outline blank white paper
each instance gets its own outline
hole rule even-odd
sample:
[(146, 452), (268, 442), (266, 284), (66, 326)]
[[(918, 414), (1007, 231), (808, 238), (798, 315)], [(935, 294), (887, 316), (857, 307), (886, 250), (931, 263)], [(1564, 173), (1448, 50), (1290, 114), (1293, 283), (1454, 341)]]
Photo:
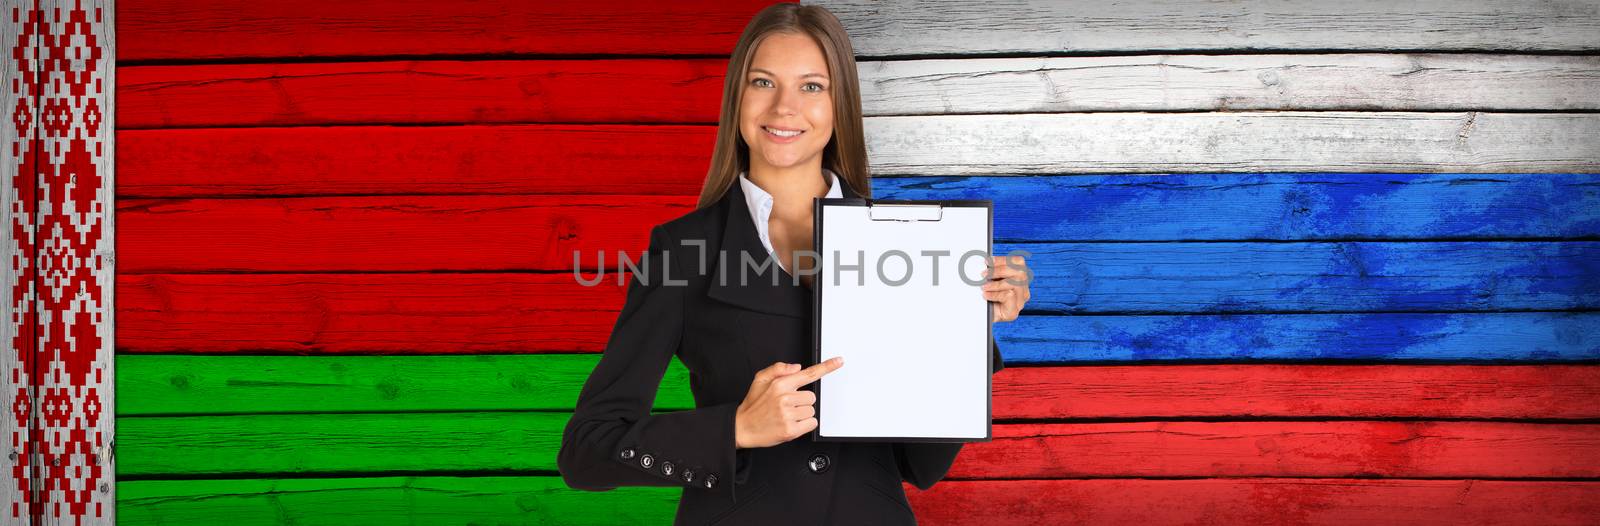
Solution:
[[(820, 379), (819, 438), (944, 438), (983, 439), (989, 432), (990, 377), (988, 335), (988, 306), (979, 286), (962, 280), (960, 272), (972, 281), (980, 281), (987, 264), (985, 257), (961, 257), (972, 250), (987, 255), (990, 231), (987, 207), (944, 207), (940, 221), (871, 221), (868, 207), (824, 205), (819, 273), (815, 278), (822, 302), (819, 323), (820, 360), (843, 356), (845, 366)], [(834, 279), (839, 264), (861, 266), (860, 270), (842, 270)], [(904, 252), (910, 259), (894, 256), (882, 257), (890, 250)], [(924, 251), (949, 253), (936, 261)], [(907, 279), (906, 283), (894, 287), (889, 281)]]

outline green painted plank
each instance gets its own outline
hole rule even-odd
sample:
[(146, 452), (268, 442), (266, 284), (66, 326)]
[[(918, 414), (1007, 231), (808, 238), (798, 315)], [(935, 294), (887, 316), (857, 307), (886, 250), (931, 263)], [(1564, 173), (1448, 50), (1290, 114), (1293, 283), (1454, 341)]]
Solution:
[(534, 476), (530, 477), (405, 477), (257, 480), (185, 480), (120, 482), (118, 486), (117, 519), (123, 525), (180, 525), (223, 524), (241, 526), (293, 524), (299, 526), (373, 524), (557, 524), (572, 525), (671, 524), (682, 489), (664, 487), (627, 487), (605, 492), (584, 492), (567, 488), (559, 477)]
[[(599, 354), (543, 355), (402, 356), (319, 356), (155, 355), (121, 354), (117, 356), (117, 416), (156, 415), (406, 411), (572, 410), (582, 385), (599, 360)], [(688, 371), (678, 360), (672, 359), (656, 398), (656, 410), (677, 410), (695, 407), (688, 386)]]
[(404, 471), (500, 471), (555, 472), (557, 454), (570, 413), (532, 412), (285, 414), (182, 417), (146, 417), (118, 419), (117, 452), (119, 479), (162, 475), (204, 476), (230, 474), (370, 473)]

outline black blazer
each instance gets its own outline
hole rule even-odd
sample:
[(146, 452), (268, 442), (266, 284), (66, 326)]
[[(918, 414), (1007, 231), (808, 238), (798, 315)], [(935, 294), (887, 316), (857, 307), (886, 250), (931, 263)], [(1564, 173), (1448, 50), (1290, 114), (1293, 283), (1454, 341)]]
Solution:
[[(734, 418), (756, 372), (777, 361), (812, 364), (812, 293), (776, 264), (743, 266), (743, 258), (766, 263), (771, 258), (757, 236), (742, 189), (735, 183), (717, 203), (652, 228), (649, 245), (602, 357), (582, 389), (574, 415), (565, 429), (557, 464), (565, 483), (576, 489), (602, 491), (621, 486), (682, 486), (675, 524), (915, 524), (915, 519), (900, 482), (904, 480), (925, 490), (944, 477), (963, 443), (813, 442), (809, 434), (769, 448), (736, 449)], [(688, 367), (695, 410), (651, 414), (655, 394), (673, 355)], [(995, 373), (1003, 367), (997, 347), (991, 342)], [(860, 197), (846, 185), (841, 190), (846, 197)], [(740, 286), (740, 271), (749, 275), (747, 284)]]

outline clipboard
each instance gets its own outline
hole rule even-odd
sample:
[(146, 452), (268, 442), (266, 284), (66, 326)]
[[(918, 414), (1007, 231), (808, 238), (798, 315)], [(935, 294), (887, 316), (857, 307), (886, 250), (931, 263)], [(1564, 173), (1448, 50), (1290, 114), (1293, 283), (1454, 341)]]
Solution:
[(992, 202), (987, 200), (876, 200), (860, 198), (819, 198), (814, 201), (814, 246), (818, 272), (813, 279), (813, 364), (842, 355), (846, 364), (810, 386), (816, 392), (818, 427), (811, 432), (814, 442), (980, 442), (992, 440), (992, 312), (980, 289), (992, 250)]

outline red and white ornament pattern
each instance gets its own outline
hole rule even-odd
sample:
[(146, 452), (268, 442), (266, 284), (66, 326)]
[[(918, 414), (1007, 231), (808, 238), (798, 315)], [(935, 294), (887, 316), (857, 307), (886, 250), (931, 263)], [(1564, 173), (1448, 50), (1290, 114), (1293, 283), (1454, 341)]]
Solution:
[(6, 49), (8, 120), (5, 194), (7, 242), (0, 250), (8, 260), (6, 306), (6, 394), (10, 461), (6, 522), (73, 524), (110, 522), (112, 512), (110, 395), (112, 387), (112, 193), (110, 107), (112, 84), (111, 3), (76, 0), (12, 0), (5, 3)]

